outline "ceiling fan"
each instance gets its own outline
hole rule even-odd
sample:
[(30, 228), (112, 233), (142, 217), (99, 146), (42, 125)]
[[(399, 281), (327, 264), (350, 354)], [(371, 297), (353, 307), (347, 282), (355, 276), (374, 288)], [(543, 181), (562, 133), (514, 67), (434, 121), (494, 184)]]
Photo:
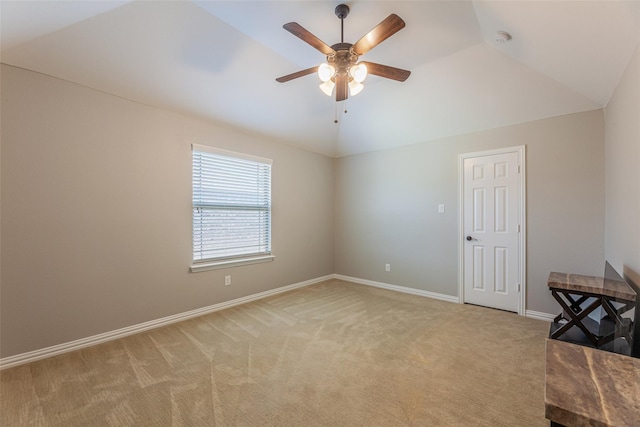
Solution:
[(358, 58), (406, 26), (405, 22), (398, 16), (394, 14), (390, 15), (354, 44), (344, 42), (344, 20), (350, 12), (349, 6), (340, 3), (335, 9), (336, 16), (341, 20), (341, 42), (329, 46), (296, 22), (286, 23), (283, 28), (321, 52), (326, 55), (326, 63), (277, 78), (276, 81), (282, 83), (317, 72), (321, 80), (320, 88), (326, 95), (331, 96), (335, 87), (336, 101), (345, 101), (349, 95), (354, 96), (364, 88), (362, 83), (368, 74), (374, 75), (402, 82), (409, 77), (410, 71), (370, 62), (358, 62)]

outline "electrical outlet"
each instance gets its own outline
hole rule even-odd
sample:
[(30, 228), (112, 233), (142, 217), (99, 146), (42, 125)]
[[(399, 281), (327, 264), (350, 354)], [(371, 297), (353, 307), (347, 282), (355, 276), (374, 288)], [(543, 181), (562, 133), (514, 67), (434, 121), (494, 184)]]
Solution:
[(385, 271), (390, 272), (391, 269), (390, 264), (385, 264)]
[(225, 286), (227, 286), (231, 285), (231, 277), (232, 276), (228, 275), (226, 276), (225, 277)]

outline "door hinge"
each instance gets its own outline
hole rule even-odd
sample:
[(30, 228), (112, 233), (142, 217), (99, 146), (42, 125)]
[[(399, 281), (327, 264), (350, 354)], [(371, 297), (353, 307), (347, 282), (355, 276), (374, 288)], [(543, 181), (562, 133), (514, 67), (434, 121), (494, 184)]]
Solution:
[(519, 283), (518, 282), (517, 287), (518, 292), (521, 292), (521, 284)]
[(517, 167), (517, 173), (519, 174), (521, 172), (521, 168), (519, 164)]
[(519, 223), (518, 225), (517, 230), (519, 233), (521, 231), (521, 227)]

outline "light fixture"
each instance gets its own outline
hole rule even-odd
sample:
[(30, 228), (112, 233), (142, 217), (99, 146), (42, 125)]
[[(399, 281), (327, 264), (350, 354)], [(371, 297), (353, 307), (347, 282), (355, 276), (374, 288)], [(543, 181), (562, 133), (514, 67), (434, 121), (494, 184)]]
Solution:
[(354, 65), (350, 68), (350, 69), (349, 73), (357, 83), (362, 83), (365, 79), (367, 75), (367, 68), (365, 64), (361, 63), (358, 64)]
[(353, 64), (353, 60), (354, 56), (350, 55), (350, 61), (334, 61), (337, 67), (323, 62), (318, 68), (318, 76), (322, 82), (318, 87), (328, 96), (332, 96), (335, 85), (336, 75), (346, 75), (348, 80), (349, 94), (354, 97), (364, 89), (363, 81), (367, 78), (367, 69), (366, 65), (362, 63), (358, 64)]
[(349, 91), (351, 96), (354, 96), (361, 92), (364, 87), (363, 83), (357, 82), (355, 79), (349, 82)]
[(335, 86), (335, 83), (330, 79), (328, 79), (328, 80), (320, 84), (319, 87), (327, 96), (332, 96), (332, 93)]
[(334, 76), (335, 72), (335, 68), (332, 66), (326, 63), (322, 63), (318, 68), (318, 75), (320, 79), (323, 83), (328, 81)]

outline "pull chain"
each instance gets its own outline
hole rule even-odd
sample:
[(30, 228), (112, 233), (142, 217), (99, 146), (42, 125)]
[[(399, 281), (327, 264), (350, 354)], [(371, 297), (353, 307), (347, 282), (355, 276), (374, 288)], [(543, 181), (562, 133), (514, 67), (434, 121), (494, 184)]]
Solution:
[[(339, 123), (338, 117), (339, 115), (339, 111), (338, 113), (339, 107), (340, 102), (336, 102), (335, 104), (334, 113), (334, 123)], [(345, 100), (346, 101), (342, 101), (344, 109), (343, 112), (345, 114), (349, 113), (348, 112), (347, 105), (347, 101)]]

